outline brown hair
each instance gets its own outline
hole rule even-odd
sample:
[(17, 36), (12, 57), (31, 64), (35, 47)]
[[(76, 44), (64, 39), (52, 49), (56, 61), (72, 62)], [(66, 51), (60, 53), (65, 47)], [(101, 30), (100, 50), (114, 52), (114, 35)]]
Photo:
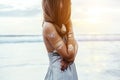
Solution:
[[(43, 13), (44, 21), (54, 23), (52, 24), (56, 24), (60, 29), (62, 26), (63, 23), (66, 27), (67, 31), (68, 32), (71, 25), (70, 17), (71, 15), (71, 0), (44, 0), (42, 1)], [(62, 3), (62, 8), (60, 8), (60, 4)]]

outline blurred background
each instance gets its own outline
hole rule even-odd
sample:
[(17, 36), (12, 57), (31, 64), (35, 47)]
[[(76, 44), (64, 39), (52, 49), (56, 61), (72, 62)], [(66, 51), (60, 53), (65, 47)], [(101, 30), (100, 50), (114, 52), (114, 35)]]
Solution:
[[(79, 80), (120, 80), (120, 26), (120, 1), (118, 0), (72, 0), (72, 19), (75, 36), (76, 40), (78, 41), (79, 47), (78, 53), (75, 61), (77, 69)], [(42, 14), (41, 0), (0, 0), (0, 80), (44, 80), (45, 75), (47, 71), (49, 62), (48, 57), (45, 46), (44, 45), (42, 37), (42, 23), (43, 19)]]

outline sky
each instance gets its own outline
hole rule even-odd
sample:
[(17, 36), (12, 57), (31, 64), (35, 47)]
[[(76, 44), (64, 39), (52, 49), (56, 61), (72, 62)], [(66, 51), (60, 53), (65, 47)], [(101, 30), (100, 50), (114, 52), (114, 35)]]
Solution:
[[(120, 0), (72, 0), (72, 19), (74, 30), (76, 33), (77, 34), (120, 34)], [(41, 26), (43, 18), (42, 15), (41, 0), (0, 0), (0, 35), (11, 34), (37, 34), (37, 35), (41, 34), (42, 30), (42, 26)]]
[(9, 35), (14, 34), (12, 35), (19, 34), (17, 35), (22, 34), (40, 34), (41, 28), (42, 13), (41, 8), (41, 0), (0, 0), (0, 29), (1, 27), (0, 31), (0, 35)]

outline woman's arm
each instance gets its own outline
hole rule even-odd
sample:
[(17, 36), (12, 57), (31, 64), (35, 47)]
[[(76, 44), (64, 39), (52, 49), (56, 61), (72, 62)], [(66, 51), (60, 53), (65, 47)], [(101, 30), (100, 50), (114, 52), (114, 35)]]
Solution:
[(67, 23), (69, 24), (64, 25), (70, 28), (68, 28), (67, 38), (67, 40), (68, 52), (69, 54), (73, 54), (75, 56), (67, 61), (72, 62), (73, 62), (77, 53), (78, 47), (77, 41), (75, 40), (73, 31), (72, 24), (71, 20)]
[[(67, 29), (68, 27), (67, 31), (68, 30), (69, 31), (67, 35), (67, 39), (66, 43), (67, 41), (66, 47), (67, 45), (68, 52), (69, 54), (73, 54), (74, 55), (71, 59), (67, 59), (67, 61), (63, 59), (61, 62), (61, 70), (65, 71), (63, 70), (67, 69), (68, 66), (73, 62), (74, 62), (76, 54), (77, 54), (78, 49), (78, 45), (76, 40), (75, 40), (73, 31), (71, 21), (67, 24), (67, 25), (64, 26), (64, 24), (62, 28), (64, 29), (65, 26), (66, 26)], [(63, 29), (62, 32), (65, 31), (66, 31), (66, 29), (64, 31)]]
[(53, 47), (66, 61), (69, 59), (72, 59), (74, 55), (70, 53), (68, 53), (68, 50), (65, 43), (64, 42), (57, 32), (54, 25), (52, 23), (46, 22), (45, 22), (43, 26), (43, 34), (47, 39), (51, 45), (51, 47)]

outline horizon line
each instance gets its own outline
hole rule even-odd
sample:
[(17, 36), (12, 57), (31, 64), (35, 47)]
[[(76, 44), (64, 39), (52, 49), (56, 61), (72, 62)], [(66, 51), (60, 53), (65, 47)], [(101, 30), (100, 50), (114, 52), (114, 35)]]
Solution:
[[(1, 34), (0, 37), (3, 36), (41, 36), (43, 34)], [(120, 34), (75, 34), (78, 35), (120, 35)]]

